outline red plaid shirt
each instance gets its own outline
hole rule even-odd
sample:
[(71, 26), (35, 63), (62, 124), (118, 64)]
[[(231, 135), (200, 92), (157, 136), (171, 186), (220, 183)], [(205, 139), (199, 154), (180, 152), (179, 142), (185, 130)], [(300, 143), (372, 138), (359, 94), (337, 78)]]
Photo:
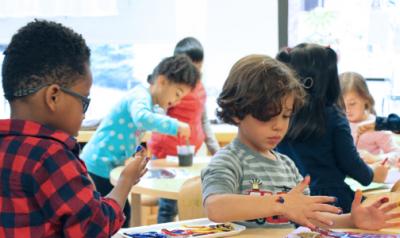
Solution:
[(95, 191), (88, 177), (87, 170), (82, 160), (78, 159), (79, 147), (74, 138), (61, 131), (57, 131), (31, 121), (15, 120), (0, 120), (0, 237), (109, 237), (117, 231), (122, 225), (124, 218), (120, 207), (114, 200), (102, 197)]

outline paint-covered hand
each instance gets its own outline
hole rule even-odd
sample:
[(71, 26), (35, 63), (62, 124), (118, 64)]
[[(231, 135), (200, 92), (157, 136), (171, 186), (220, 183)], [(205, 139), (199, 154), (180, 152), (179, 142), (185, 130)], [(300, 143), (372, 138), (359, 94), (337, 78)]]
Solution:
[(391, 222), (391, 220), (400, 217), (400, 212), (390, 212), (394, 209), (398, 207), (399, 201), (388, 203), (389, 201), (388, 197), (383, 197), (376, 201), (370, 205), (366, 206), (361, 206), (362, 193), (359, 189), (357, 192), (356, 190), (354, 201), (353, 199), (351, 214), (352, 221), (357, 228), (368, 230), (379, 230), (385, 228), (391, 227), (400, 226), (400, 222)]

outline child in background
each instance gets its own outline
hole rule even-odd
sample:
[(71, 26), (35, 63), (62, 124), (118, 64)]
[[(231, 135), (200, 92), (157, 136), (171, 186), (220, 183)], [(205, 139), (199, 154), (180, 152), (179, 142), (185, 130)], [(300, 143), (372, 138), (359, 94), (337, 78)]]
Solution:
[(337, 67), (337, 55), (331, 48), (313, 44), (302, 43), (291, 49), (282, 50), (277, 56), (278, 60), (286, 64), (296, 72), (298, 79), (305, 89), (307, 94), (305, 105), (298, 113), (294, 114), (287, 136), (278, 147), (279, 152), (287, 155), (294, 160), (302, 175), (310, 175), (312, 179), (310, 189), (312, 195), (320, 195), (333, 196), (337, 198), (335, 205), (342, 208), (345, 213), (350, 212), (352, 203), (354, 199), (354, 192), (344, 181), (347, 175), (365, 186), (373, 181), (384, 182), (389, 167), (380, 165), (375, 168), (375, 172), (370, 169), (360, 157), (355, 147), (348, 122), (344, 114), (337, 105), (340, 94), (340, 88)]
[[(191, 134), (189, 139), (189, 143), (195, 146), (195, 151), (196, 153), (201, 146), (205, 141), (209, 152), (213, 155), (219, 149), (219, 145), (211, 128), (210, 122), (209, 122), (205, 106), (206, 100), (206, 93), (203, 85), (201, 81), (199, 81), (194, 89), (188, 94), (176, 105), (168, 109), (167, 115), (189, 124), (191, 129)], [(177, 145), (185, 144), (186, 142), (172, 136), (156, 133), (152, 133), (151, 139), (148, 142), (148, 146), (154, 158), (164, 158), (168, 155), (177, 155)], [(198, 40), (192, 37), (187, 37), (178, 42), (174, 51), (174, 55), (187, 55), (201, 73), (203, 58), (204, 55), (202, 46)], [(159, 199), (158, 219), (158, 223), (172, 222), (177, 214), (177, 209), (176, 200), (166, 199)]]
[(296, 80), (290, 69), (283, 64), (267, 56), (259, 55), (251, 55), (241, 59), (233, 66), (225, 83), (218, 99), (219, 110), (218, 115), (224, 122), (238, 126), (238, 136), (228, 145), (217, 152), (213, 157), (209, 165), (201, 172), (202, 184), (203, 202), (209, 219), (216, 222), (243, 221), (246, 226), (274, 226), (286, 224), (290, 221), (315, 229), (315, 224), (339, 227), (347, 227), (354, 226), (364, 229), (379, 229), (385, 227), (399, 225), (400, 223), (388, 223), (387, 220), (400, 216), (400, 212), (393, 215), (385, 214), (397, 206), (396, 202), (383, 207), (381, 200), (370, 206), (363, 207), (360, 203), (362, 195), (358, 192), (353, 204), (352, 214), (335, 215), (341, 213), (340, 209), (324, 203), (332, 202), (335, 198), (323, 196), (308, 196), (302, 193), (307, 193), (306, 187), (310, 180), (309, 175), (303, 180), (294, 164), (288, 157), (273, 150), (285, 135), (288, 129), (291, 116), (302, 104), (304, 93), (302, 87)]
[(399, 165), (398, 161), (400, 157), (400, 147), (398, 147), (394, 141), (390, 132), (384, 131), (372, 131), (359, 136), (357, 134), (358, 127), (359, 125), (369, 121), (375, 121), (376, 113), (374, 109), (374, 100), (368, 89), (365, 79), (360, 74), (353, 72), (346, 72), (339, 75), (341, 90), (343, 97), (343, 108), (345, 109), (347, 118), (350, 123), (351, 132), (357, 148), (362, 158), (366, 163), (371, 164), (388, 158), (389, 164), (397, 166)]
[(119, 230), (124, 220), (122, 209), (132, 185), (136, 184), (145, 172), (147, 160), (142, 156), (137, 158), (124, 169), (115, 188), (105, 198), (96, 192), (90, 181), (84, 162), (78, 158), (79, 145), (73, 137), (77, 135), (90, 101), (88, 97), (92, 82), (92, 77), (89, 66), (90, 51), (81, 35), (55, 22), (43, 21), (34, 21), (21, 28), (13, 37), (5, 51), (2, 72), (4, 93), (11, 106), (11, 119), (0, 120), (0, 175), (1, 179), (0, 192), (0, 237), (109, 237)]
[[(140, 84), (130, 90), (102, 121), (93, 136), (83, 149), (81, 156), (87, 165), (88, 171), (94, 182), (98, 191), (102, 194), (107, 194), (112, 188), (109, 178), (110, 171), (117, 166), (123, 165), (125, 160), (134, 154), (136, 146), (140, 144), (145, 131), (159, 131), (157, 132), (188, 138), (190, 135), (190, 128), (188, 124), (160, 113), (159, 110), (165, 110), (175, 105), (196, 86), (199, 79), (199, 72), (187, 56), (174, 56), (166, 58), (159, 63), (152, 73), (154, 83), (147, 88)], [(128, 202), (123, 210), (127, 220), (124, 227), (129, 225), (130, 210)]]

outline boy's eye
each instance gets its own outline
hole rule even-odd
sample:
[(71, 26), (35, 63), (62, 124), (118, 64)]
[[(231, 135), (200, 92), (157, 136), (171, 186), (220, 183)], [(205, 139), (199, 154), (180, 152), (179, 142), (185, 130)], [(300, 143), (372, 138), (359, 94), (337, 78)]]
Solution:
[(292, 114), (286, 114), (288, 115), (283, 115), (283, 118), (288, 119), (290, 119), (292, 116)]

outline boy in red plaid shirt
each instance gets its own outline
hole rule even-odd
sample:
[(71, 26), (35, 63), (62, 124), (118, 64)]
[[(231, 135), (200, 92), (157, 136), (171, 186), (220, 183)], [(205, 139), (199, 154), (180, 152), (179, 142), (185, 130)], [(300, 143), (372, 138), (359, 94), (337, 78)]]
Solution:
[(89, 179), (85, 165), (78, 157), (79, 147), (76, 141), (72, 136), (76, 136), (90, 101), (88, 97), (92, 81), (89, 65), (90, 51), (81, 35), (55, 22), (36, 20), (21, 28), (13, 37), (5, 52), (2, 72), (4, 93), (11, 106), (11, 119), (0, 121), (0, 237), (109, 237), (121, 227), (124, 219), (121, 209), (125, 202), (132, 185), (136, 184), (145, 172), (147, 160), (143, 156), (139, 156), (127, 165), (114, 189), (105, 197), (101, 197), (95, 190)]

